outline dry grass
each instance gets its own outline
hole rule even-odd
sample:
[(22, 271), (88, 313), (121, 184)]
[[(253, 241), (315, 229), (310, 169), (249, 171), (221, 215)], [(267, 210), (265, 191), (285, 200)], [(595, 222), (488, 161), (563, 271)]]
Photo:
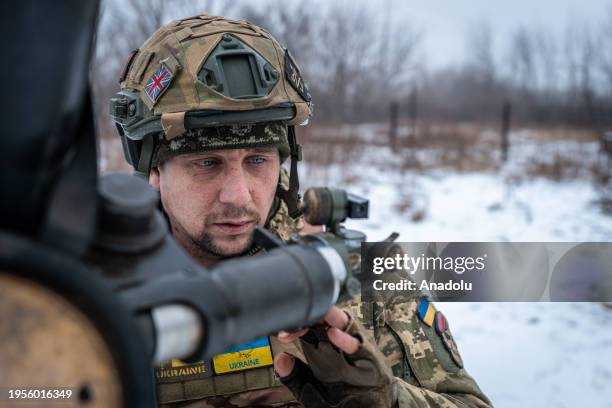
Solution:
[(420, 196), (412, 194), (405, 194), (398, 199), (394, 206), (396, 212), (410, 218), (412, 222), (419, 222), (425, 219), (427, 215), (427, 210), (429, 203), (416, 199)]
[[(422, 122), (417, 126), (415, 134), (412, 127), (404, 123), (398, 127), (395, 153), (397, 160), (389, 166), (397, 166), (400, 171), (415, 170), (426, 170), (444, 168), (460, 172), (488, 172), (497, 170), (500, 166), (501, 144), (499, 129), (495, 124), (451, 123)], [(389, 128), (383, 124), (373, 127), (369, 138), (360, 137), (359, 127), (355, 126), (326, 124), (311, 126), (300, 131), (300, 139), (305, 148), (306, 156), (309, 163), (321, 166), (336, 164), (343, 165), (360, 158), (364, 151), (372, 146), (390, 146)], [(588, 143), (597, 142), (598, 136), (596, 132), (590, 130), (561, 128), (548, 129), (536, 128), (527, 130), (514, 130), (510, 136), (510, 143), (514, 146), (519, 143), (544, 143), (567, 142)], [(526, 175), (547, 177), (556, 180), (579, 177), (588, 165), (581, 157), (573, 158), (554, 153), (554, 157), (542, 157), (525, 165)]]
[(554, 153), (553, 158), (545, 161), (532, 161), (528, 162), (524, 170), (528, 177), (542, 177), (556, 181), (579, 178), (584, 173), (585, 165), (583, 162), (576, 158), (564, 156), (558, 153)]
[(583, 143), (596, 142), (599, 140), (599, 136), (596, 131), (576, 128), (537, 128), (529, 130), (530, 136), (534, 141), (548, 142), (573, 141)]
[(344, 126), (310, 126), (299, 129), (297, 134), (299, 141), (303, 147), (305, 155), (310, 163), (321, 165), (327, 165), (335, 163), (346, 163), (358, 156), (364, 144), (359, 142), (355, 137), (356, 127), (346, 125)]
[[(491, 127), (464, 124), (434, 124), (426, 123), (417, 127), (416, 134), (412, 134), (412, 127), (405, 125), (399, 125), (395, 153), (398, 157), (399, 169), (403, 171), (411, 169), (424, 170), (436, 168), (450, 168), (461, 172), (480, 171), (489, 171), (496, 168), (495, 154), (490, 154), (496, 149), (498, 142)], [(321, 125), (300, 130), (299, 137), (304, 147), (306, 157), (309, 163), (321, 166), (327, 166), (333, 164), (347, 164), (352, 161), (359, 160), (365, 150), (372, 146), (384, 147), (390, 145), (389, 132), (387, 127), (383, 125), (373, 128), (369, 138), (360, 137), (358, 126), (346, 126)], [(435, 161), (430, 156), (425, 160), (420, 152), (426, 150), (436, 150)]]
[[(443, 168), (459, 172), (492, 172), (500, 168), (500, 138), (498, 126), (493, 124), (423, 122), (415, 129), (408, 123), (401, 122), (397, 130), (397, 141), (394, 155), (381, 157), (376, 166), (403, 173), (410, 170), (423, 171)], [(339, 165), (342, 178), (346, 184), (352, 184), (362, 176), (349, 170), (348, 163), (363, 163), (364, 154), (374, 147), (383, 149), (390, 145), (388, 125), (383, 124), (359, 126), (355, 125), (340, 125), (327, 123), (298, 128), (298, 138), (304, 149), (305, 161), (312, 166), (310, 171), (319, 172), (315, 178), (323, 182), (330, 178), (328, 168), (332, 165)], [(528, 160), (521, 171), (523, 177), (544, 177), (558, 181), (580, 177), (591, 174), (595, 182), (601, 185), (609, 184), (612, 172), (610, 161), (602, 163), (589, 156), (560, 154), (553, 151)], [(598, 135), (590, 130), (561, 128), (555, 129), (537, 129), (513, 130), (510, 142), (514, 147), (523, 142), (548, 143), (573, 141), (579, 143), (590, 143), (598, 141)], [(99, 149), (103, 165), (100, 169), (105, 172), (116, 171), (132, 171), (124, 159), (119, 138), (114, 136), (101, 138)]]

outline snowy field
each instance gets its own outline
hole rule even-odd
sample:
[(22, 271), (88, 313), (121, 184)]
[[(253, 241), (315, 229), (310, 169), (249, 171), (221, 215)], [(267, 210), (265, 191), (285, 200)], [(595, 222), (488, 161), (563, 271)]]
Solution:
[[(514, 137), (523, 143), (513, 145), (510, 162), (500, 170), (465, 173), (442, 169), (430, 171), (394, 170), (397, 159), (385, 146), (371, 146), (354, 157), (361, 157), (347, 166), (305, 166), (301, 174), (303, 187), (327, 185), (343, 188), (370, 199), (370, 219), (349, 221), (347, 226), (365, 231), (370, 240), (382, 240), (392, 231), (400, 232), (400, 241), (424, 242), (441, 241), (612, 241), (612, 216), (604, 214), (598, 202), (602, 190), (592, 182), (585, 170), (597, 157), (596, 143), (532, 143), (519, 134)], [(447, 316), (468, 370), (475, 378), (497, 408), (551, 407), (612, 407), (612, 311), (599, 304), (579, 303), (446, 303), (437, 305)], [(585, 168), (572, 169), (572, 177), (562, 181), (525, 174), (537, 155), (537, 160), (563, 156), (581, 160)], [(426, 160), (437, 152), (420, 152)], [(367, 137), (369, 128), (361, 130)]]
[[(380, 173), (378, 179), (348, 186), (349, 191), (370, 198), (370, 219), (363, 221), (352, 221), (347, 224), (352, 227), (365, 230), (370, 240), (379, 240), (384, 238), (389, 230), (398, 231), (402, 241), (422, 242), (442, 241), (612, 241), (612, 217), (604, 215), (597, 203), (598, 192), (589, 182), (574, 180), (560, 183), (544, 179), (537, 179), (517, 185), (507, 185), (500, 175), (477, 173), (456, 174), (448, 172), (437, 172), (432, 174), (404, 174), (401, 180), (393, 180), (388, 174)], [(423, 218), (416, 223), (412, 217), (418, 214)]]
[(497, 408), (557, 407), (573, 407), (608, 408), (612, 406), (612, 309), (606, 309), (601, 304), (579, 303), (447, 303), (436, 305), (446, 315), (468, 371), (473, 375), (483, 390)]

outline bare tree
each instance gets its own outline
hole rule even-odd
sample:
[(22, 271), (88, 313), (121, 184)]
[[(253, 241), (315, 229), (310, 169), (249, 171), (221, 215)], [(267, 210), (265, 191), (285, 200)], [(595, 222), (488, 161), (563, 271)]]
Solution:
[(586, 123), (591, 121), (595, 113), (596, 106), (595, 79), (595, 72), (597, 57), (596, 43), (591, 26), (584, 22), (572, 21), (566, 30), (565, 41), (565, 56), (566, 60), (565, 65), (567, 71), (566, 80), (567, 104), (570, 110), (569, 114), (573, 122)]
[(533, 95), (534, 91), (538, 89), (538, 83), (537, 72), (535, 68), (535, 40), (529, 30), (525, 26), (521, 26), (511, 35), (511, 43), (508, 57), (512, 80), (518, 87), (525, 98), (530, 99)]
[(600, 30), (600, 42), (598, 48), (600, 55), (599, 66), (603, 77), (607, 84), (605, 93), (606, 93), (608, 99), (612, 99), (612, 5), (607, 9), (607, 14)]
[(477, 76), (477, 80), (486, 88), (491, 88), (496, 78), (496, 64), (493, 49), (493, 31), (491, 26), (487, 21), (481, 20), (471, 25), (468, 34), (467, 47), (467, 68), (473, 72)]
[(340, 1), (324, 3), (319, 7), (313, 7), (309, 1), (300, 0), (289, 3), (273, 0), (258, 8), (251, 6), (245, 7), (242, 14), (246, 19), (265, 27), (290, 49), (298, 61), (311, 90), (316, 104), (315, 110), (317, 119), (340, 121), (378, 119), (385, 117), (389, 100), (393, 98), (401, 98), (408, 95), (417, 60), (416, 54), (421, 34), (409, 25), (393, 25), (390, 12), (384, 11), (393, 7), (392, 0), (387, 0), (385, 10), (380, 10), (363, 1)]

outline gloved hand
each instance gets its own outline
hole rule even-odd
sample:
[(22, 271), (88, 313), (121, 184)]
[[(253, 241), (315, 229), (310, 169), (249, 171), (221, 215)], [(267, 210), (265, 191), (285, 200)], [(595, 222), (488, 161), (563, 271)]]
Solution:
[(279, 340), (286, 343), (300, 338), (302, 348), (309, 365), (286, 353), (276, 355), (274, 363), (276, 371), (282, 382), (306, 408), (391, 408), (395, 406), (397, 397), (393, 376), (382, 354), (373, 343), (366, 338), (364, 330), (361, 325), (345, 312), (334, 306), (326, 316), (324, 322), (297, 333), (280, 332), (278, 336)]

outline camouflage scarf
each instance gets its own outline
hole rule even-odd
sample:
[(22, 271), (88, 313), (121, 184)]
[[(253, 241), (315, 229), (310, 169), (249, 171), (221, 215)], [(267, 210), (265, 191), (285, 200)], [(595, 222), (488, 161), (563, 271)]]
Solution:
[(289, 155), (289, 146), (287, 136), (288, 131), (286, 122), (276, 122), (266, 122), (254, 124), (237, 124), (228, 126), (208, 127), (187, 130), (184, 134), (175, 138), (168, 140), (162, 134), (153, 158), (152, 167), (157, 166), (172, 157), (183, 154), (228, 149), (243, 149), (261, 147), (278, 147), (282, 163)]

